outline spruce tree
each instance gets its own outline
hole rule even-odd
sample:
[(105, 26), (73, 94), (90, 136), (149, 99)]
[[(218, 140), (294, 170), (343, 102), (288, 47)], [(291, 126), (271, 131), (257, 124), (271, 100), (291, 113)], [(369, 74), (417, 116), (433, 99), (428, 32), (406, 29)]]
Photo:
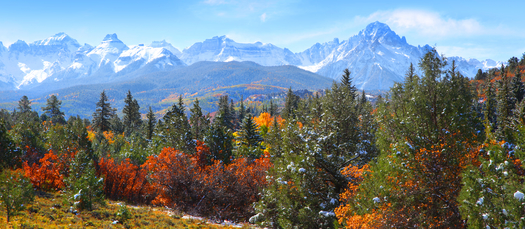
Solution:
[(497, 101), (497, 125), (496, 134), (498, 140), (512, 141), (512, 133), (510, 127), (510, 119), (512, 114), (512, 110), (514, 109), (512, 100), (513, 98), (510, 79), (507, 75), (507, 73), (502, 65), (500, 75), (501, 73), (501, 78), (498, 82)]
[(95, 129), (96, 130), (102, 132), (110, 130), (111, 126), (110, 120), (113, 116), (114, 114), (114, 110), (112, 109), (105, 92), (105, 90), (104, 89), (100, 96), (99, 102), (97, 102), (97, 108), (95, 112), (93, 114), (93, 125)]
[(521, 74), (518, 67), (518, 69), (515, 74), (515, 75), (512, 80), (512, 87), (513, 95), (514, 99), (513, 102), (515, 105), (514, 107), (521, 103), (525, 95), (525, 88), (523, 83), (522, 80)]
[(485, 75), (481, 69), (478, 69), (477, 73), (474, 78), (476, 80), (483, 80), (485, 79)]
[(347, 87), (350, 91), (351, 96), (354, 96), (355, 99), (356, 95), (357, 89), (352, 83), (351, 77), (350, 76), (351, 72), (347, 69), (344, 70), (344, 74), (342, 75), (341, 82), (343, 86)]
[(277, 115), (277, 107), (273, 102), (273, 100), (270, 100), (270, 108), (269, 110), (270, 116), (274, 116)]
[(359, 189), (354, 198), (345, 203), (351, 210), (343, 214), (362, 216), (373, 214), (380, 214), (385, 227), (402, 228), (459, 228), (464, 227), (464, 222), (459, 212), (460, 203), (456, 202), (461, 188), (461, 177), (462, 167), (466, 166), (477, 149), (480, 137), (477, 133), (481, 130), (477, 117), (472, 108), (473, 95), (471, 93), (468, 80), (456, 71), (454, 62), (449, 72), (445, 70), (447, 63), (445, 58), (438, 55), (436, 50), (432, 50), (423, 57), (419, 66), (424, 75), (420, 77), (406, 78), (404, 82), (396, 85), (391, 89), (390, 101), (379, 104), (377, 116), (378, 120), (377, 145), (381, 152), (375, 163), (371, 164), (371, 171), (359, 185)]
[(241, 95), (240, 108), (238, 117), (241, 122), (243, 121), (246, 115), (246, 111), (244, 106), (244, 102), (243, 95)]
[(201, 108), (199, 104), (199, 100), (197, 99), (196, 98), (190, 111), (192, 114), (190, 118), (191, 132), (194, 139), (201, 141), (203, 141), (204, 136), (206, 132), (209, 127), (210, 123), (209, 117), (204, 115)]
[(233, 137), (232, 130), (228, 128), (227, 123), (224, 119), (224, 112), (219, 112), (215, 117), (214, 121), (206, 134), (204, 140), (206, 144), (210, 149), (211, 155), (215, 160), (219, 160), (226, 164), (228, 164), (232, 155), (233, 147)]
[(147, 116), (147, 125), (146, 129), (147, 133), (147, 139), (151, 140), (154, 132), (156, 123), (156, 119), (155, 115), (152, 110), (151, 106), (150, 105), (146, 118)]
[(234, 130), (234, 120), (235, 116), (230, 107), (228, 95), (224, 95), (226, 96), (221, 96), (219, 100), (219, 104), (217, 113), (222, 117), (221, 120), (223, 123), (220, 125), (224, 125), (227, 129)]
[(173, 104), (166, 114), (162, 119), (162, 125), (157, 125), (160, 135), (160, 147), (172, 147), (177, 150), (187, 153), (191, 153), (195, 152), (195, 144), (192, 139), (191, 128), (186, 115), (182, 97), (180, 95), (178, 104)]
[(47, 103), (45, 107), (42, 107), (42, 109), (52, 122), (56, 124), (56, 123), (65, 124), (66, 122), (64, 118), (64, 113), (60, 109), (62, 103), (55, 95), (51, 95), (51, 97), (47, 99)]
[(24, 209), (26, 204), (31, 203), (34, 199), (34, 192), (33, 187), (29, 179), (24, 176), (21, 172), (7, 169), (0, 173), (0, 204), (6, 211), (7, 221), (6, 225), (9, 225), (10, 218), (13, 214)]
[(4, 169), (9, 167), (15, 164), (15, 160), (19, 157), (22, 156), (17, 152), (19, 151), (14, 151), (15, 147), (14, 143), (9, 135), (6, 124), (3, 118), (1, 116), (0, 118), (0, 171), (1, 173)]
[(490, 80), (486, 82), (485, 87), (485, 101), (483, 107), (483, 117), (484, 117), (483, 121), (485, 128), (485, 134), (486, 140), (494, 139), (493, 138), (494, 133), (497, 128), (496, 117), (497, 117), (496, 112), (496, 106), (497, 102), (495, 94), (495, 90), (492, 81), (491, 83)]
[(31, 112), (31, 103), (26, 95), (24, 95), (20, 100), (18, 103), (18, 108), (21, 113), (24, 113)]
[(292, 119), (296, 118), (295, 111), (297, 109), (299, 100), (299, 97), (293, 93), (292, 89), (290, 87), (287, 93), (284, 108), (282, 114), (283, 118), (289, 120), (287, 119)]
[(104, 195), (104, 179), (101, 177), (97, 177), (95, 167), (96, 163), (94, 159), (95, 157), (91, 152), (81, 151), (75, 155), (75, 157), (71, 163), (70, 174), (65, 180), (68, 191), (66, 197), (69, 202), (74, 208), (91, 211), (96, 203), (102, 206), (105, 206)]
[(125, 132), (126, 128), (126, 127), (122, 121), (119, 117), (119, 116), (115, 114), (109, 121), (110, 123), (110, 130), (114, 132), (116, 134), (121, 134)]
[(126, 134), (130, 134), (133, 132), (138, 130), (142, 124), (141, 115), (139, 111), (140, 107), (138, 104), (137, 100), (133, 98), (130, 91), (128, 89), (128, 92), (125, 101), (124, 99), (125, 105), (122, 111), (123, 111), (123, 123)]
[[(373, 146), (375, 140), (374, 135), (367, 135), (368, 128), (363, 128), (360, 122), (359, 100), (356, 100), (355, 87), (344, 83), (352, 83), (349, 79), (342, 82), (333, 84), (324, 97), (312, 97), (299, 101), (295, 111), (296, 119), (292, 120), (288, 119), (286, 127), (279, 133), (272, 133), (268, 146), (273, 158), (274, 167), (270, 169), (268, 178), (270, 185), (263, 193), (262, 197), (256, 208), (258, 212), (264, 215), (263, 225), (284, 228), (329, 228), (334, 227), (335, 215), (330, 214), (339, 204), (339, 196), (348, 184), (348, 180), (342, 173), (343, 169), (350, 165), (362, 166), (369, 162), (377, 154)], [(362, 107), (371, 112), (371, 107), (367, 101), (363, 101)], [(366, 142), (364, 136), (371, 137)], [(365, 120), (372, 121), (370, 116)]]
[(523, 174), (524, 168), (521, 163), (525, 158), (525, 153), (522, 148), (525, 147), (524, 135), (525, 127), (521, 121), (516, 127), (515, 138), (517, 140), (516, 144), (512, 144), (492, 141), (492, 143), (488, 143), (480, 152), (479, 161), (479, 165), (472, 165), (466, 168), (462, 181), (463, 185), (459, 199), (461, 204), (460, 208), (462, 216), (468, 223), (468, 228), (525, 228), (525, 218), (523, 217), (525, 212), (525, 187), (523, 184)]
[(247, 156), (254, 159), (260, 157), (262, 153), (261, 145), (260, 145), (263, 140), (259, 133), (259, 132), (251, 114), (248, 114), (244, 119), (241, 125), (237, 139), (238, 143), (237, 150), (238, 155)]

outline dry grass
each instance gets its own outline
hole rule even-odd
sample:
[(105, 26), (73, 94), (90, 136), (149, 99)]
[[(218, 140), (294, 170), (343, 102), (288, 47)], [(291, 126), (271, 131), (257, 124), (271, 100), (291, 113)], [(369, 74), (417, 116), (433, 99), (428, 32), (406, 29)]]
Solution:
[[(63, 206), (61, 193), (38, 193), (33, 203), (28, 205), (24, 211), (19, 212), (12, 216), (8, 225), (6, 225), (6, 214), (4, 209), (0, 213), (0, 228), (41, 228), (45, 229), (52, 228), (235, 228), (230, 226), (225, 226), (211, 223), (206, 220), (194, 219), (184, 219), (181, 214), (168, 213), (167, 209), (146, 206), (134, 207), (128, 207), (132, 217), (124, 222), (116, 222), (120, 205), (110, 201), (104, 206), (97, 206), (95, 210), (91, 211), (82, 211), (75, 214), (70, 211), (69, 206)], [(244, 228), (250, 228), (249, 224), (241, 227)]]

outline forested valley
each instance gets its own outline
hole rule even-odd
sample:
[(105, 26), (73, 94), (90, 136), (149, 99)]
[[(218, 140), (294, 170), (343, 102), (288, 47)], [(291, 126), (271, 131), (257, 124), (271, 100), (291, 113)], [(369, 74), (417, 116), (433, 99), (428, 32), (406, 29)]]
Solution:
[[(525, 89), (522, 76), (525, 72), (525, 58), (511, 58), (506, 66), (485, 72), (480, 70), (474, 79), (468, 79), (458, 72), (454, 63), (432, 50), (421, 59), (418, 66), (409, 66), (405, 79), (371, 104), (364, 91), (358, 91), (352, 83), (352, 74), (347, 70), (343, 72), (341, 79), (322, 92), (301, 98), (289, 90), (284, 104), (265, 103), (270, 105), (263, 108), (247, 107), (242, 101), (232, 101), (227, 95), (220, 97), (217, 111), (212, 115), (203, 113), (198, 100), (186, 107), (181, 96), (160, 119), (151, 110), (146, 114), (139, 113), (139, 105), (129, 91), (120, 118), (103, 90), (91, 120), (68, 114), (69, 119), (60, 109), (61, 103), (54, 94), (48, 99), (42, 115), (32, 109), (30, 99), (22, 96), (15, 111), (0, 110), (0, 193), (1, 213), (7, 222), (23, 213), (36, 211), (32, 205), (36, 196), (45, 193), (58, 194), (63, 199), (59, 210), (65, 214), (78, 215), (96, 211), (111, 200), (139, 206), (159, 206), (220, 222), (224, 221), (245, 222), (271, 228), (525, 228), (525, 166), (521, 163), (525, 158)], [(124, 222), (134, 217), (123, 207), (116, 216), (108, 217), (127, 227), (147, 227), (138, 221), (131, 225)]]

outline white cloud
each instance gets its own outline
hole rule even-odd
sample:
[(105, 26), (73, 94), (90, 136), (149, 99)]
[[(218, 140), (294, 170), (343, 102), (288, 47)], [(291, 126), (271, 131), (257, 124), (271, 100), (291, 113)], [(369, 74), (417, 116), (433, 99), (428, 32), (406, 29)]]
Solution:
[(488, 32), (488, 29), (483, 27), (477, 20), (471, 18), (458, 20), (444, 17), (438, 13), (429, 11), (421, 10), (399, 9), (398, 10), (386, 11), (379, 11), (374, 13), (367, 17), (357, 17), (356, 20), (368, 23), (374, 21), (378, 21), (383, 22), (391, 26), (397, 30), (413, 31), (426, 36), (452, 37), (478, 35)]
[(263, 22), (265, 22), (267, 17), (267, 15), (268, 14), (264, 13), (260, 16), (260, 20)]

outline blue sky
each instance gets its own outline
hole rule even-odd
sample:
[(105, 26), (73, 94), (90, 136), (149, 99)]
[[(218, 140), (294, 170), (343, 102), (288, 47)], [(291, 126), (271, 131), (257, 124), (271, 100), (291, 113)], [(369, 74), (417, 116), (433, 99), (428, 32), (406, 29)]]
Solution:
[(148, 44), (155, 40), (166, 40), (181, 50), (195, 43), (215, 36), (226, 35), (236, 41), (246, 43), (259, 41), (273, 44), (298, 53), (318, 42), (323, 43), (337, 38), (344, 40), (356, 34), (372, 21), (379, 21), (388, 24), (396, 33), (407, 38), (407, 42), (413, 45), (431, 45), (447, 56), (461, 56), (467, 58), (506, 60), (513, 56), (521, 57), (525, 50), (525, 1), (400, 1), (347, 1), (253, 0), (211, 0), (189, 1), (178, 0), (148, 1), (70, 1), (3, 1), (0, 8), (0, 39), (6, 47), (19, 39), (29, 43), (46, 38), (59, 32), (64, 32), (82, 43), (97, 45), (107, 33), (117, 33), (120, 39), (128, 45)]

